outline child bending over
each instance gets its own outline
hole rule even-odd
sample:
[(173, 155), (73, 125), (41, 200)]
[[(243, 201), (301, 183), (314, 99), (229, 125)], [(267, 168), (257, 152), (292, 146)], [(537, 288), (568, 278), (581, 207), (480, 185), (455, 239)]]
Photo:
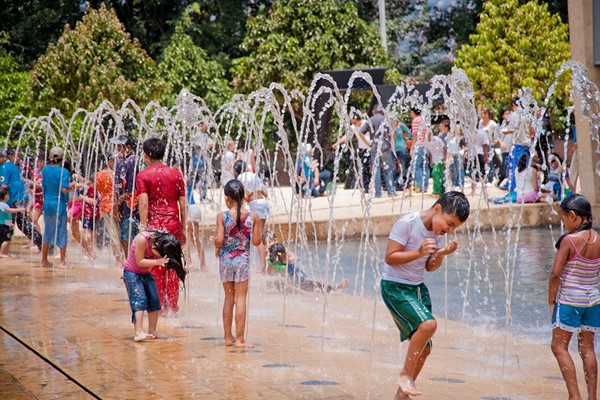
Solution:
[[(135, 331), (134, 342), (157, 338), (168, 338), (156, 331), (160, 308), (161, 309), (157, 286), (151, 271), (154, 266), (159, 265), (175, 271), (179, 279), (184, 283), (187, 272), (182, 255), (181, 243), (175, 236), (169, 233), (150, 231), (144, 231), (136, 235), (131, 244), (127, 260), (125, 261), (123, 278), (125, 283), (130, 303)], [(144, 310), (148, 312), (148, 333), (144, 332), (143, 327)]]

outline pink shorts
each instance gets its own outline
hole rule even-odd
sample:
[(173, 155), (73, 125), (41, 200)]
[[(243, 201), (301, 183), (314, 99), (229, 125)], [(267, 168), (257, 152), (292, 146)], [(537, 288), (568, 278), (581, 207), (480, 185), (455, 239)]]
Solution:
[(523, 195), (518, 195), (517, 198), (517, 203), (523, 202), (526, 203), (536, 203), (540, 199), (540, 195), (538, 191), (534, 190), (527, 193)]

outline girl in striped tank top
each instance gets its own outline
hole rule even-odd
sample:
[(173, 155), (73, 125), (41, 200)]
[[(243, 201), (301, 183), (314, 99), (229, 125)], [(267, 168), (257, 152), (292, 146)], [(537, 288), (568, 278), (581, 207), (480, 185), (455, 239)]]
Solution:
[(582, 359), (584, 372), (588, 393), (588, 399), (597, 400), (597, 361), (594, 348), (594, 334), (600, 330), (600, 293), (598, 280), (600, 268), (600, 237), (592, 227), (592, 215), (590, 202), (583, 195), (575, 194), (564, 199), (560, 206), (560, 216), (567, 233), (560, 236), (556, 244), (557, 252), (550, 276), (548, 298), (553, 326), (551, 348), (558, 362), (561, 372), (566, 384), (570, 400), (582, 399), (577, 382), (575, 365), (568, 349), (572, 334), (577, 332), (579, 353)]

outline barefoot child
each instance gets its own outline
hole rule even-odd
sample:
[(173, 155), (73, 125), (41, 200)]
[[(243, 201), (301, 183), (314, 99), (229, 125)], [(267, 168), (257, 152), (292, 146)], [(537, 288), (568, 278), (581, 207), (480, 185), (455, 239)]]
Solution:
[(11, 240), (13, 234), (14, 228), (11, 214), (14, 214), (27, 211), (23, 208), (10, 208), (8, 204), (9, 197), (7, 188), (0, 187), (0, 258), (5, 258), (9, 257), (9, 252)]
[(269, 249), (268, 271), (273, 271), (272, 274), (279, 273), (285, 275), (287, 271), (288, 282), (283, 281), (289, 284), (288, 288), (292, 291), (309, 292), (329, 293), (333, 290), (337, 290), (345, 288), (349, 285), (349, 280), (345, 278), (338, 283), (334, 284), (329, 284), (307, 278), (307, 274), (295, 264), (300, 260), (295, 254), (287, 250), (283, 244), (275, 243)]
[(597, 362), (594, 346), (594, 334), (600, 330), (600, 292), (599, 288), (600, 256), (600, 237), (592, 228), (592, 215), (590, 202), (583, 195), (575, 194), (564, 199), (561, 203), (559, 213), (567, 233), (560, 236), (555, 246), (558, 250), (555, 259), (549, 282), (548, 299), (553, 328), (552, 335), (551, 348), (557, 360), (566, 385), (570, 400), (582, 400), (577, 381), (575, 365), (568, 348), (570, 340), (575, 331), (578, 336), (578, 350), (583, 362), (583, 367), (589, 400), (597, 400)]
[[(125, 283), (130, 303), (135, 331), (134, 341), (142, 341), (146, 339), (167, 338), (156, 331), (159, 312), (161, 308), (157, 286), (151, 271), (153, 267), (158, 265), (175, 271), (180, 280), (184, 283), (187, 272), (184, 265), (180, 241), (175, 236), (169, 233), (150, 231), (143, 231), (136, 236), (131, 244), (129, 254), (125, 262), (123, 278)], [(144, 311), (148, 311), (148, 334), (143, 329), (143, 321)]]
[[(246, 343), (244, 335), (246, 316), (246, 299), (248, 287), (249, 272), (250, 240), (255, 247), (261, 243), (262, 225), (257, 214), (251, 213), (242, 208), (245, 194), (243, 184), (234, 178), (224, 186), (225, 202), (228, 210), (217, 214), (217, 229), (214, 241), (216, 255), (219, 259), (219, 271), (225, 294), (223, 309), (223, 318), (225, 342), (227, 346), (233, 345), (243, 348), (251, 348), (255, 346)], [(232, 326), (235, 307), (236, 338), (232, 333)]]
[(416, 388), (414, 383), (431, 351), (431, 339), (437, 328), (437, 323), (431, 312), (431, 302), (427, 288), (423, 281), (424, 271), (433, 272), (441, 266), (443, 258), (457, 249), (457, 241), (451, 240), (442, 248), (445, 233), (451, 233), (469, 217), (470, 207), (467, 199), (462, 192), (450, 191), (442, 195), (430, 209), (402, 216), (394, 225), (389, 237), (381, 283), (382, 297), (400, 331), (400, 340), (410, 339), (403, 368), (400, 373), (398, 390), (395, 399), (405, 399), (422, 394)]

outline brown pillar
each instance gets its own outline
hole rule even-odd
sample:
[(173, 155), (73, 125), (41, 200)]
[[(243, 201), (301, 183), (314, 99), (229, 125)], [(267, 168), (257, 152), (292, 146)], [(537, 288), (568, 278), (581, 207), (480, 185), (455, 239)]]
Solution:
[[(584, 65), (588, 70), (588, 79), (600, 88), (600, 66), (594, 65), (594, 40), (600, 41), (600, 37), (594, 39), (594, 7), (593, 3), (597, 2), (596, 7), (600, 7), (600, 1), (594, 0), (568, 0), (568, 9), (571, 55), (572, 59)], [(592, 140), (592, 136), (598, 138), (598, 130), (593, 128), (588, 121), (582, 118), (580, 99), (574, 97), (575, 105), (577, 137), (577, 154), (579, 166), (579, 177), (578, 192), (586, 196), (593, 205), (596, 224), (600, 219), (600, 177), (595, 170), (600, 171), (600, 154), (596, 151), (597, 147), (596, 141)], [(600, 17), (595, 22), (600, 25)], [(600, 105), (596, 105), (596, 111)]]

